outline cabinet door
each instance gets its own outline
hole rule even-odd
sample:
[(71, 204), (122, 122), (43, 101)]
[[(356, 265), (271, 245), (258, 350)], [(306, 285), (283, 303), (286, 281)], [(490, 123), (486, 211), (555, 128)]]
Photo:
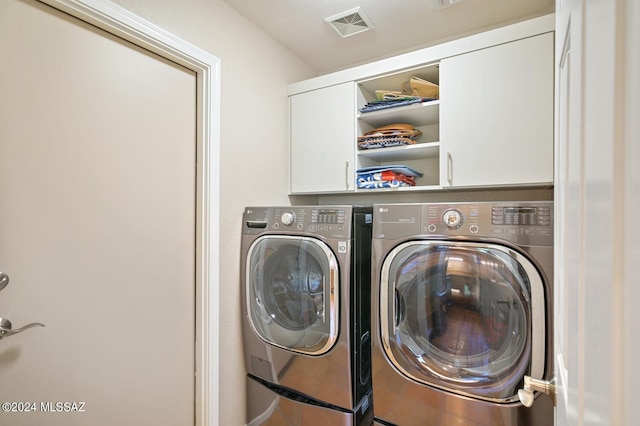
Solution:
[(440, 175), (441, 185), (458, 187), (504, 185), (537, 185), (553, 183), (553, 110), (554, 94), (553, 33), (536, 36), (476, 51), (442, 60), (440, 66), (440, 89), (441, 101), (440, 110), (441, 154)]
[(355, 126), (356, 103), (355, 98), (355, 82), (348, 82), (342, 84), (295, 95), (290, 97), (291, 125), (291, 193), (312, 193), (346, 191), (353, 191), (355, 179), (355, 147), (356, 143)]

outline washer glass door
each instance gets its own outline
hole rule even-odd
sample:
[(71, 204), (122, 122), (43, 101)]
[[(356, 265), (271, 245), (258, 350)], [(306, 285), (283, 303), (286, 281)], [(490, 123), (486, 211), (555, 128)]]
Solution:
[(306, 237), (278, 236), (265, 236), (256, 240), (250, 248), (246, 267), (247, 303), (250, 323), (255, 333), (266, 342), (296, 352), (317, 355), (327, 352), (337, 340), (338, 320), (339, 289), (337, 260), (329, 247), (320, 240)]
[(540, 315), (540, 309), (544, 309), (544, 291), (542, 279), (534, 266), (528, 259), (512, 249), (500, 245), (463, 242), (426, 240), (405, 243), (393, 249), (383, 264), (381, 283), (381, 334), (385, 351), (390, 360), (402, 373), (419, 382), (472, 397), (498, 402), (517, 401), (517, 389), (525, 374), (530, 374), (533, 362), (537, 371), (544, 357), (532, 357), (532, 350), (540, 352), (540, 344), (544, 345), (544, 315)]

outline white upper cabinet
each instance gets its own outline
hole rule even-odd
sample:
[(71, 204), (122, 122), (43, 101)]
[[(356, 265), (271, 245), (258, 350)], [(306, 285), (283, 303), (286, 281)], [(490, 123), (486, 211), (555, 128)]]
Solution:
[(291, 137), (290, 155), (291, 193), (316, 193), (353, 191), (355, 187), (355, 109), (355, 82), (347, 82), (336, 85), (298, 94), (290, 97)]
[(460, 187), (553, 184), (553, 105), (554, 99), (553, 60), (553, 33), (539, 35), (444, 59), (440, 62), (440, 141), (441, 145), (440, 166), (440, 183), (445, 187)]
[[(549, 15), (409, 53), (289, 85), (291, 130), (290, 149), (291, 194), (343, 193), (347, 192), (426, 191), (472, 188), (511, 187), (548, 187), (553, 185), (554, 47), (554, 15)], [(363, 112), (362, 108), (376, 99), (376, 91), (399, 91), (413, 76), (440, 86), (435, 99), (414, 104)], [(358, 187), (358, 168), (404, 166), (419, 173), (412, 186), (368, 189)], [(420, 133), (414, 140), (359, 144), (358, 137), (374, 129), (391, 124), (410, 125)]]

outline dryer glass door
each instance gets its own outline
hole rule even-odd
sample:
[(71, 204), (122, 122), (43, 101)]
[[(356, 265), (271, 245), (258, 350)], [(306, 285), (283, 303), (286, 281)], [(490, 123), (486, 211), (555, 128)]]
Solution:
[[(532, 347), (537, 351), (544, 340), (544, 315), (538, 315), (539, 309), (544, 309), (543, 283), (534, 265), (525, 257), (509, 248), (498, 245), (447, 241), (415, 241), (400, 245), (390, 253), (383, 265), (381, 285), (381, 313), (382, 337), (386, 353), (393, 364), (406, 375), (420, 382), (473, 397), (498, 402), (509, 402), (517, 399), (517, 388), (524, 374), (528, 374), (533, 363), (545, 362), (538, 357), (532, 358)], [(532, 320), (535, 314), (537, 324)]]
[(247, 279), (247, 305), (250, 323), (255, 333), (267, 343), (297, 352), (318, 355), (328, 351), (336, 341), (338, 330), (338, 300), (339, 289), (337, 260), (329, 247), (320, 240), (304, 237), (280, 236), (265, 236), (256, 240), (249, 250), (246, 275)]

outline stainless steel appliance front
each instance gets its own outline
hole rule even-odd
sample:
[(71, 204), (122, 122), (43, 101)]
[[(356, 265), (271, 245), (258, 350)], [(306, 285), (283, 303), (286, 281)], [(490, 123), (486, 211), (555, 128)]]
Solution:
[(372, 249), (372, 273), (374, 289), (372, 298), (373, 326), (373, 368), (374, 410), (377, 421), (395, 424), (462, 424), (487, 425), (548, 424), (553, 421), (553, 409), (547, 396), (538, 399), (531, 409), (524, 408), (518, 398), (518, 389), (522, 388), (525, 375), (543, 379), (551, 373), (551, 283), (553, 260), (552, 204), (547, 202), (525, 203), (386, 204), (374, 206), (374, 225)]
[(248, 423), (278, 421), (287, 424), (328, 424), (370, 424), (373, 416), (371, 405), (370, 312), (370, 278), (371, 209), (351, 206), (294, 206), (290, 207), (247, 207), (243, 216), (242, 252), (241, 256), (243, 335), (248, 387), (247, 400)]

